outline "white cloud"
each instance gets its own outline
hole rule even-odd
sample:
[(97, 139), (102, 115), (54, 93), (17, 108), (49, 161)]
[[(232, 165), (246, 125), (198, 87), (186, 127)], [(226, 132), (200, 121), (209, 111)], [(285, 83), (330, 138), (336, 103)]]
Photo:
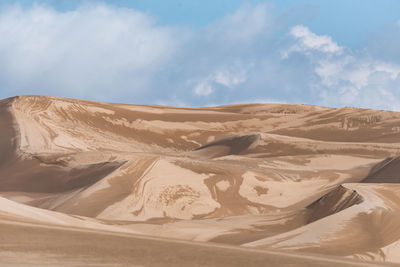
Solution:
[(298, 25), (291, 28), (290, 33), (292, 37), (296, 39), (296, 43), (287, 50), (283, 52), (283, 57), (287, 58), (290, 53), (295, 52), (308, 52), (317, 51), (330, 54), (338, 54), (342, 53), (343, 49), (337, 43), (333, 42), (331, 37), (327, 35), (317, 35), (309, 30), (308, 28), (302, 25)]
[[(321, 84), (329, 88), (336, 88), (340, 90), (343, 88), (348, 88), (349, 85), (358, 91), (362, 91), (363, 88), (371, 84), (371, 77), (377, 73), (384, 73), (387, 80), (395, 81), (400, 73), (400, 66), (387, 63), (368, 58), (356, 58), (349, 56), (342, 58), (337, 58), (321, 59), (316, 65), (315, 72), (321, 79)], [(348, 84), (345, 86), (342, 84), (344, 83)]]
[(283, 62), (289, 60), (294, 52), (300, 53), (306, 56), (304, 61), (300, 62), (298, 68), (305, 68), (309, 69), (309, 75), (308, 82), (302, 85), (305, 95), (317, 95), (315, 101), (319, 104), (331, 106), (341, 106), (345, 105), (363, 107), (394, 109), (400, 106), (399, 92), (400, 86), (400, 81), (399, 77), (400, 69), (400, 64), (386, 62), (380, 59), (371, 57), (366, 49), (358, 50), (352, 50), (348, 48), (338, 46), (331, 37), (325, 35), (321, 36), (317, 35), (304, 26), (299, 25), (292, 28), (290, 32), (293, 41), (289, 45), (289, 49), (285, 50), (283, 54)]
[(0, 11), (0, 77), (3, 87), (14, 88), (14, 94), (24, 93), (33, 88), (39, 88), (48, 94), (59, 94), (77, 97), (86, 97), (95, 98), (97, 94), (109, 97), (116, 93), (122, 93), (128, 90), (137, 92), (145, 88), (153, 73), (165, 63), (174, 54), (177, 44), (177, 38), (172, 28), (158, 26), (153, 18), (148, 15), (128, 9), (116, 8), (104, 5), (86, 5), (73, 11), (59, 12), (48, 7), (36, 6), (26, 9), (15, 6)]
[(193, 91), (196, 95), (203, 96), (207, 96), (213, 93), (215, 86), (223, 86), (227, 88), (233, 88), (242, 83), (246, 81), (246, 74), (244, 70), (240, 69), (235, 72), (225, 69), (221, 69), (223, 70), (218, 70), (211, 74), (207, 77), (196, 83), (195, 87)]
[(199, 96), (205, 96), (210, 95), (213, 91), (213, 89), (211, 85), (209, 80), (207, 79), (205, 80), (200, 82), (196, 85), (194, 89), (194, 93)]
[(373, 59), (367, 57), (359, 56), (359, 58), (347, 57), (352, 60), (337, 59), (337, 58), (324, 59), (318, 62), (314, 72), (320, 77), (321, 81), (319, 87), (323, 102), (329, 105), (349, 105), (363, 107), (386, 108), (393, 109), (400, 104), (400, 100), (392, 93), (398, 91), (400, 83), (398, 79), (400, 70), (400, 66), (383, 62)]
[(239, 72), (234, 74), (228, 71), (224, 70), (223, 71), (219, 71), (215, 73), (215, 78), (214, 76), (215, 82), (216, 82), (227, 87), (232, 88), (242, 83), (246, 80), (246, 75), (244, 70), (243, 72), (243, 70)]
[(399, 76), (400, 70), (400, 65), (396, 65), (384, 62), (380, 62), (374, 65), (374, 70), (377, 71), (381, 71), (390, 74), (391, 79), (394, 80)]

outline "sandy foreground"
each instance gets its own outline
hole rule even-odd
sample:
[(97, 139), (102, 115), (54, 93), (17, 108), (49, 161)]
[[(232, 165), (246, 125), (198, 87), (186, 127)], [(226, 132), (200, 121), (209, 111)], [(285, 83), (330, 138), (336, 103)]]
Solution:
[(43, 96), (21, 96), (0, 101), (0, 265), (71, 266), (371, 266), (400, 265), (400, 113), (352, 108), (335, 109), (302, 105), (256, 104), (200, 108), (184, 108), (112, 104)]
[[(61, 265), (66, 266), (328, 266), (383, 266), (379, 264), (362, 262), (334, 257), (324, 257), (320, 255), (301, 254), (267, 250), (258, 250), (244, 249), (240, 247), (217, 244), (174, 240), (146, 236), (121, 234), (117, 233), (83, 229), (38, 225), (0, 221), (0, 226), (2, 230), (2, 239), (0, 255), (2, 264), (12, 266), (57, 266)], [(384, 266), (391, 266), (389, 263)]]

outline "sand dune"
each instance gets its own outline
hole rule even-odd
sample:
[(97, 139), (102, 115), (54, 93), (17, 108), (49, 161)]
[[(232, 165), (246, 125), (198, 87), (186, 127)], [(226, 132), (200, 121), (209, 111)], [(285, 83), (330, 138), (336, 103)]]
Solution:
[(399, 177), (400, 169), (400, 158), (398, 157), (389, 157), (384, 160), (372, 168), (369, 175), (363, 180), (363, 182), (368, 183), (399, 183), (400, 181), (400, 175)]
[(393, 261), (398, 261), (398, 251), (389, 248), (397, 247), (400, 236), (400, 217), (398, 204), (400, 200), (400, 185), (372, 184), (344, 184), (343, 186), (325, 196), (309, 207), (312, 214), (308, 224), (288, 232), (268, 238), (245, 244), (248, 247), (289, 249), (300, 251), (311, 251), (326, 254), (347, 256), (365, 259)]
[[(217, 257), (209, 265), (233, 265), (227, 259), (236, 253), (239, 259), (253, 258), (255, 266), (269, 261), (303, 266), (315, 260), (318, 266), (333, 266), (335, 262), (350, 266), (362, 266), (368, 261), (400, 263), (400, 204), (398, 183), (400, 144), (400, 113), (348, 108), (338, 109), (301, 105), (255, 104), (200, 108), (184, 108), (112, 104), (42, 96), (21, 96), (0, 101), (0, 222), (0, 239), (13, 243), (7, 229), (30, 229), (32, 236), (45, 234), (46, 238), (35, 251), (33, 243), (26, 241), (20, 236), (15, 239), (18, 246), (4, 245), (1, 254), (4, 263), (45, 263), (38, 255), (56, 252), (45, 249), (46, 244), (59, 245), (55, 236), (60, 235), (68, 241), (60, 250), (65, 253), (47, 264), (65, 263), (75, 264), (73, 253), (78, 253), (72, 247), (80, 241), (65, 231), (77, 231), (88, 235), (88, 245), (113, 235), (115, 242), (149, 242), (146, 251), (157, 247), (149, 236), (163, 237), (162, 242), (181, 249), (188, 244), (207, 252), (216, 249), (225, 256)], [(125, 264), (134, 260), (124, 249), (115, 247), (116, 260), (107, 258), (107, 262)], [(97, 248), (91, 259), (97, 266), (105, 249), (112, 249), (112, 244)], [(152, 261), (148, 258), (137, 264), (161, 265), (161, 259)], [(202, 257), (202, 253), (193, 251), (181, 257)], [(191, 265), (181, 259), (170, 265)], [(206, 243), (181, 243), (176, 240), (208, 242)], [(22, 251), (29, 252), (25, 258), (20, 256)]]

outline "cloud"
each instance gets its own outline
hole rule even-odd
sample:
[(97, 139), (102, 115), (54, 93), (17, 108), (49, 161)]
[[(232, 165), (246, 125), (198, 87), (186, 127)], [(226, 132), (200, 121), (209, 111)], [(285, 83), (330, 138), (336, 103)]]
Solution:
[(213, 91), (213, 89), (208, 80), (207, 80), (199, 82), (196, 86), (195, 85), (194, 92), (195, 94), (201, 96), (206, 96), (212, 93)]
[(339, 46), (330, 36), (322, 35), (317, 35), (304, 26), (298, 25), (291, 28), (290, 32), (291, 40), (288, 41), (288, 49), (283, 50), (281, 64), (293, 58), (301, 59), (298, 63), (298, 69), (307, 68), (306, 74), (309, 80), (301, 84), (304, 95), (309, 97), (313, 95), (316, 96), (313, 101), (321, 105), (334, 106), (350, 106), (371, 108), (398, 109), (400, 105), (399, 91), (400, 87), (400, 65), (396, 63), (386, 61), (377, 57), (371, 57), (368, 49), (352, 50), (348, 48)]
[(268, 6), (264, 3), (253, 5), (246, 3), (234, 12), (225, 16), (224, 18), (206, 27), (204, 39), (205, 38), (212, 41), (218, 40), (223, 41), (226, 45), (251, 43), (254, 39), (259, 37), (267, 32), (271, 22), (271, 18), (268, 11)]
[(197, 106), (208, 105), (212, 103), (221, 103), (238, 101), (238, 90), (248, 82), (248, 72), (254, 67), (254, 62), (258, 60), (258, 50), (265, 48), (259, 46), (266, 42), (272, 31), (270, 27), (272, 22), (267, 5), (263, 4), (254, 5), (246, 4), (238, 10), (196, 32), (192, 32), (191, 36), (183, 41), (180, 52), (159, 76), (166, 79), (158, 82), (168, 84), (169, 90), (163, 90), (159, 91), (158, 97), (163, 99), (168, 98), (170, 94), (185, 99), (185, 102), (193, 103)]
[(321, 83), (326, 86), (331, 87), (339, 86), (341, 81), (347, 81), (359, 90), (368, 85), (370, 76), (377, 72), (383, 72), (388, 74), (390, 79), (394, 80), (397, 78), (400, 71), (400, 66), (371, 59), (359, 58), (358, 59), (347, 55), (343, 58), (339, 58), (321, 59), (318, 63), (315, 69), (316, 74), (321, 78)]
[(48, 7), (36, 5), (30, 8), (24, 9), (19, 6), (14, 6), (3, 9), (0, 13), (0, 72), (1, 90), (7, 90), (13, 94), (28, 93), (40, 93), (78, 97), (91, 98), (96, 99), (99, 95), (112, 98), (113, 94), (127, 92), (132, 95), (145, 89), (157, 69), (162, 67), (169, 60), (176, 50), (178, 43), (177, 35), (174, 29), (158, 25), (154, 18), (148, 15), (128, 9), (116, 8), (104, 5), (86, 5), (72, 11), (60, 12)]
[(234, 87), (242, 83), (246, 80), (246, 76), (244, 71), (239, 72), (235, 74), (225, 70), (221, 71), (220, 71), (215, 74), (215, 82), (216, 82), (227, 87), (233, 88)]
[[(387, 35), (377, 35), (371, 46), (355, 49), (340, 45), (330, 36), (317, 34), (301, 24), (285, 26), (281, 17), (276, 17), (267, 4), (253, 4), (247, 3), (235, 11), (199, 30), (194, 30), (181, 27), (160, 25), (155, 18), (148, 14), (129, 9), (98, 4), (81, 6), (75, 10), (62, 12), (40, 5), (27, 8), (13, 6), (0, 11), (0, 42), (0, 95), (7, 96), (22, 94), (41, 94), (130, 103), (202, 106), (245, 102), (249, 100), (271, 100), (275, 102), (340, 106), (352, 106), (391, 109), (400, 109), (400, 59), (397, 52), (397, 47), (386, 40), (400, 40), (400, 27), (395, 23)], [(377, 49), (387, 43), (387, 49)]]
[(234, 88), (238, 85), (246, 81), (246, 74), (244, 70), (237, 70), (236, 73), (232, 71), (226, 69), (222, 69), (213, 73), (204, 79), (196, 83), (195, 87), (193, 91), (196, 95), (203, 96), (207, 96), (214, 92), (214, 88), (216, 87)]
[(329, 54), (339, 54), (343, 52), (343, 48), (337, 45), (337, 43), (333, 42), (331, 37), (326, 35), (317, 35), (309, 30), (308, 28), (302, 25), (298, 25), (293, 27), (290, 31), (290, 35), (296, 39), (296, 43), (287, 50), (283, 52), (282, 57), (287, 58), (291, 52), (312, 52), (317, 51)]

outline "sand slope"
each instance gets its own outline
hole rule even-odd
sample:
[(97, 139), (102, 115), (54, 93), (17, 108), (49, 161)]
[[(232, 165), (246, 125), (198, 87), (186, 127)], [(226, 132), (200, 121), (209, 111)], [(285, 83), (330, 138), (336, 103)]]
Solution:
[[(52, 238), (65, 230), (56, 227), (64, 227), (85, 232), (96, 231), (96, 238), (105, 238), (110, 231), (117, 235), (141, 234), (166, 238), (165, 243), (176, 239), (218, 243), (243, 247), (238, 255), (245, 258), (260, 253), (262, 259), (274, 257), (270, 249), (284, 251), (276, 258), (291, 260), (290, 251), (296, 251), (301, 259), (298, 263), (310, 262), (312, 257), (301, 257), (300, 253), (326, 255), (343, 257), (343, 265), (350, 258), (363, 261), (400, 262), (400, 218), (400, 204), (398, 182), (400, 143), (400, 113), (347, 108), (337, 109), (300, 105), (254, 104), (191, 109), (170, 107), (112, 104), (42, 96), (21, 96), (0, 101), (0, 161), (0, 219), (8, 226), (0, 228), (0, 238), (10, 238), (5, 228), (29, 228), (38, 235), (43, 235), (46, 228), (51, 233), (46, 242), (56, 245), (58, 241)], [(17, 242), (21, 248), (8, 249), (4, 257), (10, 263), (18, 263), (18, 251), (32, 250), (32, 245), (21, 238)], [(125, 256), (123, 249), (116, 249), (115, 254), (121, 257), (121, 264), (134, 258)], [(232, 262), (221, 258), (209, 265), (227, 265)], [(77, 252), (65, 246), (67, 257), (59, 260), (66, 260)], [(68, 237), (69, 247), (80, 242), (72, 237)], [(44, 249), (35, 251), (30, 257), (49, 252)], [(98, 264), (103, 246), (93, 259)], [(248, 247), (268, 252), (249, 252)], [(234, 254), (235, 247), (230, 247), (227, 255)], [(160, 262), (148, 261), (149, 265), (160, 265)], [(138, 237), (125, 237), (133, 242)]]
[(400, 237), (400, 215), (399, 211), (400, 195), (400, 185), (372, 184), (345, 184), (325, 196), (309, 207), (312, 214), (308, 224), (291, 231), (282, 234), (248, 243), (244, 245), (249, 247), (289, 249), (299, 251), (311, 251), (326, 254), (348, 256), (357, 258), (393, 261), (398, 261), (398, 251), (387, 248), (396, 246)]

